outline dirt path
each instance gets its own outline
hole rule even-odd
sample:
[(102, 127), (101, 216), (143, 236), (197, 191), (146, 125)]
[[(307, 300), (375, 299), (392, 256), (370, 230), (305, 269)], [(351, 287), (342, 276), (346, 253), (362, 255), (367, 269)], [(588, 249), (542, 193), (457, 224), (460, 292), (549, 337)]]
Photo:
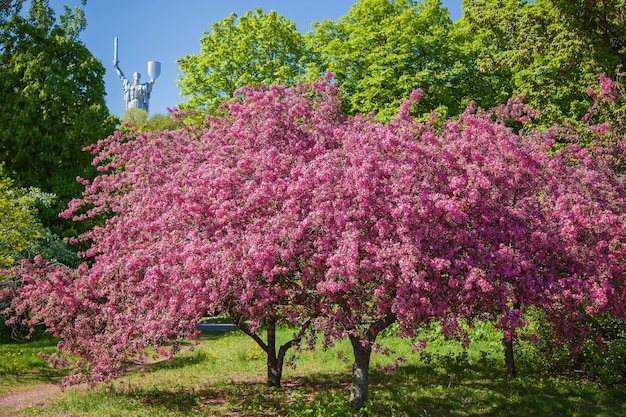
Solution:
[(20, 410), (31, 408), (35, 409), (47, 403), (54, 394), (61, 392), (61, 386), (53, 384), (40, 384), (31, 386), (24, 390), (15, 390), (0, 395), (0, 417), (17, 416)]

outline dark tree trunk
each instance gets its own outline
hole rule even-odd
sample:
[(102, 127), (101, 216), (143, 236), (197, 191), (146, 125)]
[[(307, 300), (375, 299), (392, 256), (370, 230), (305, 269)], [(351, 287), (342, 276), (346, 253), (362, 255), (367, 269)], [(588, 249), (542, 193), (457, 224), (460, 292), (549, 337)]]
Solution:
[(276, 347), (276, 319), (272, 317), (267, 319), (267, 382), (269, 386), (276, 387), (280, 387), (282, 375), (282, 366), (283, 358), (277, 356)]
[(515, 364), (514, 355), (513, 343), (514, 341), (512, 336), (510, 340), (503, 339), (503, 343), (505, 360), (506, 374), (512, 377), (516, 377), (517, 373)]
[[(503, 338), (503, 344), (505, 360), (505, 367), (507, 375), (512, 377), (516, 377), (517, 373), (514, 356), (514, 343), (516, 334), (514, 330), (511, 335), (510, 340), (507, 341), (506, 338)], [(513, 306), (514, 310), (520, 311), (521, 305), (519, 301), (516, 301)]]
[(357, 337), (351, 336), (350, 339), (353, 349), (354, 355), (354, 360), (352, 372), (352, 380), (350, 402), (353, 408), (359, 410), (365, 406), (368, 396), (368, 386), (369, 366), (371, 354), (371, 345), (364, 346), (361, 339)]
[(242, 317), (235, 312), (230, 312), (231, 317), (238, 318), (235, 321), (239, 329), (252, 338), (263, 350), (267, 356), (267, 385), (274, 387), (280, 387), (281, 383), (284, 360), (287, 352), (290, 348), (299, 344), (312, 322), (313, 318), (308, 319), (301, 327), (299, 333), (292, 339), (280, 347), (277, 352), (276, 345), (276, 327), (277, 321), (275, 317), (268, 316), (266, 319), (267, 333), (267, 343), (265, 343), (257, 333), (251, 331)]
[(350, 340), (353, 348), (354, 360), (352, 372), (352, 380), (350, 402), (354, 409), (359, 410), (365, 406), (368, 397), (369, 367), (372, 347), (378, 334), (394, 322), (397, 318), (393, 313), (388, 315), (371, 324), (366, 334), (368, 335), (365, 339), (355, 336), (350, 336)]

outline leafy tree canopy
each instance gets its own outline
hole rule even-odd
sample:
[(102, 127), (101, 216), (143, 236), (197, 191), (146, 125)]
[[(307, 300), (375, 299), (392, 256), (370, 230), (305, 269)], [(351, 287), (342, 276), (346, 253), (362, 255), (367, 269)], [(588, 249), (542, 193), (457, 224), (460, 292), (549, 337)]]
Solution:
[(490, 80), (482, 80), (477, 75), (473, 63), (477, 54), (474, 43), (467, 37), (464, 31), (452, 24), (447, 9), (443, 8), (439, 0), (358, 0), (345, 15), (335, 21), (324, 21), (314, 24), (314, 30), (308, 34), (309, 47), (318, 62), (309, 69), (317, 67), (318, 71), (313, 71), (314, 77), (327, 70), (334, 73), (339, 86), (344, 95), (344, 110), (350, 113), (375, 111), (380, 119), (387, 120), (395, 115), (405, 97), (416, 87), (425, 90), (424, 101), (420, 104), (424, 112), (437, 108), (440, 114), (459, 114), (471, 98), (488, 107), (495, 105), (497, 97), (496, 85)]
[(3, 20), (7, 17), (19, 10), (22, 4), (26, 0), (0, 0), (0, 19)]
[(89, 154), (82, 151), (83, 147), (110, 134), (114, 128), (114, 118), (109, 115), (104, 100), (105, 93), (103, 79), (104, 69), (77, 37), (86, 25), (83, 12), (79, 8), (66, 10), (57, 22), (47, 0), (32, 1), (27, 18), (16, 14), (0, 25), (0, 94), (2, 98), (0, 105), (0, 158), (5, 164), (6, 172), (20, 188), (34, 186), (45, 192), (56, 194), (57, 199), (50, 208), (41, 208), (41, 221), (58, 231), (66, 227), (57, 216), (71, 198), (80, 194), (81, 186), (74, 180), (78, 176), (89, 178), (94, 174)]
[(296, 29), (295, 24), (273, 11), (265, 14), (260, 8), (254, 11), (249, 11), (240, 17), (235, 14), (211, 25), (211, 30), (201, 38), (201, 48), (198, 55), (188, 55), (178, 60), (181, 71), (178, 82), (183, 95), (190, 95), (189, 101), (182, 108), (193, 108), (204, 111), (215, 111), (220, 103), (231, 98), (235, 90), (246, 85), (281, 83), (292, 84), (302, 72), (301, 60), (306, 57), (306, 52), (303, 37)]
[(53, 200), (55, 196), (42, 192), (36, 188), (22, 189), (16, 188), (12, 179), (5, 176), (0, 169), (0, 269), (7, 268), (17, 265), (24, 258), (32, 258), (38, 253), (42, 258), (54, 263), (61, 263), (71, 266), (77, 265), (76, 255), (70, 250), (64, 242), (50, 232), (47, 228), (43, 227), (38, 218), (37, 206), (49, 206)]
[(545, 126), (566, 120), (576, 124), (586, 112), (590, 103), (584, 91), (594, 86), (600, 74), (615, 75), (617, 66), (626, 64), (626, 30), (623, 23), (626, 10), (623, 0), (588, 1), (584, 0), (536, 0), (532, 2), (521, 0), (468, 0), (463, 2), (465, 23), (469, 25), (471, 35), (484, 39), (484, 53), (480, 56), (479, 64), (488, 73), (508, 71), (511, 95), (522, 95), (532, 107), (541, 110), (542, 114), (537, 121)]
[(30, 243), (43, 237), (42, 227), (36, 217), (36, 212), (35, 205), (36, 201), (34, 193), (18, 190), (13, 185), (13, 181), (9, 178), (2, 176), (0, 179), (0, 269), (10, 267), (16, 265), (23, 257)]

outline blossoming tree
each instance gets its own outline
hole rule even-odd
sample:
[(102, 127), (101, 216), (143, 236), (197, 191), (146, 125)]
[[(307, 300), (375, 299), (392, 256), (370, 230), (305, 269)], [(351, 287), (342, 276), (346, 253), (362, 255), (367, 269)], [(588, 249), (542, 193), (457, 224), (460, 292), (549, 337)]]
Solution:
[[(299, 230), (300, 208), (293, 204), (304, 190), (293, 187), (304, 164), (333, 145), (333, 124), (342, 122), (335, 88), (323, 81), (290, 89), (274, 85), (266, 90), (242, 89), (243, 100), (230, 102), (224, 109), (229, 116), (207, 118), (206, 128), (138, 134), (116, 134), (93, 147), (101, 174), (86, 187), (83, 199), (73, 201), (64, 215), (80, 220), (105, 216), (106, 222), (80, 237), (92, 244), (83, 255), (94, 260), (77, 271), (50, 271), (46, 265), (29, 265), (25, 271), (29, 281), (23, 292), (25, 304), (19, 307), (33, 309), (33, 323), (44, 318), (52, 333), (61, 338), (60, 351), (82, 357), (75, 378), (103, 379), (121, 373), (123, 361), (131, 355), (141, 355), (147, 346), (178, 348), (180, 341), (196, 334), (194, 324), (208, 312), (228, 312), (242, 330), (254, 338), (268, 354), (268, 382), (278, 387), (286, 350), (301, 340), (316, 313), (317, 297), (309, 283), (317, 274), (309, 265), (309, 247), (306, 234)], [(279, 322), (301, 327), (293, 340), (277, 348), (274, 329)], [(261, 340), (261, 321), (267, 325), (267, 342)], [(47, 276), (59, 277), (57, 283)]]
[[(322, 332), (328, 341), (349, 337), (354, 354), (350, 404), (360, 410), (367, 401), (369, 361), (379, 333), (397, 320), (402, 336), (413, 337), (416, 327), (433, 320), (441, 321), (446, 334), (458, 334), (458, 319), (495, 318), (509, 343), (523, 321), (523, 308), (542, 307), (561, 335), (584, 314), (610, 312), (624, 316), (625, 185), (608, 168), (609, 157), (599, 149), (592, 152), (573, 145), (558, 153), (548, 152), (559, 130), (519, 132), (507, 126), (508, 119), (526, 123), (531, 114), (516, 100), (490, 113), (472, 108), (437, 129), (434, 122), (418, 123), (409, 116), (410, 105), (420, 99), (421, 91), (414, 91), (395, 119), (383, 124), (370, 116), (342, 117), (335, 85), (327, 78), (312, 84), (293, 87), (245, 88), (223, 108), (224, 116), (207, 118), (204, 128), (128, 135), (116, 134), (93, 147), (101, 174), (86, 186), (83, 198), (72, 203), (64, 215), (82, 219), (103, 217), (102, 224), (81, 237), (92, 244), (84, 254), (92, 261), (73, 271), (26, 263), (21, 272), (27, 283), (14, 308), (32, 310), (31, 325), (42, 320), (60, 340), (60, 351), (80, 356), (75, 378), (105, 379), (121, 373), (126, 358), (142, 354), (149, 345), (173, 354), (183, 339), (197, 335), (193, 324), (208, 311), (226, 311), (268, 354), (268, 383), (279, 386), (284, 355), (311, 328)], [(281, 322), (297, 327), (293, 340), (277, 347), (274, 328)], [(267, 324), (267, 341), (260, 338), (259, 322)]]
[[(509, 348), (516, 330), (524, 325), (522, 311), (532, 306), (547, 310), (554, 326), (562, 330), (579, 321), (581, 309), (588, 313), (607, 311), (623, 317), (624, 276), (625, 206), (624, 182), (617, 179), (599, 148), (593, 153), (574, 144), (556, 155), (549, 152), (556, 135), (565, 133), (559, 129), (527, 133), (507, 127), (507, 120), (529, 123), (533, 114), (515, 99), (490, 114), (470, 108), (457, 119), (446, 122), (440, 131), (432, 123), (418, 124), (407, 113), (411, 102), (406, 102), (397, 118), (384, 125), (369, 117), (359, 116), (342, 125), (340, 145), (312, 161), (303, 182), (311, 185), (307, 228), (313, 237), (315, 267), (325, 271), (316, 287), (322, 300), (317, 325), (328, 338), (349, 337), (354, 353), (351, 404), (358, 409), (366, 403), (369, 360), (377, 335), (397, 319), (405, 336), (413, 336), (415, 327), (433, 320), (441, 321), (446, 334), (459, 335), (458, 319), (495, 318)], [(507, 356), (507, 364), (514, 373), (513, 356)], [(410, 99), (417, 101), (421, 92), (415, 91)]]

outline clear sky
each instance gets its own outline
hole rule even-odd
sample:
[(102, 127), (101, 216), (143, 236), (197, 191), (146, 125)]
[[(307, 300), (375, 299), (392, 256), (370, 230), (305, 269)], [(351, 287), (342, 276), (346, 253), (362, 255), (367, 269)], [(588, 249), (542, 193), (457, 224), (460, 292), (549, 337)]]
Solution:
[[(200, 49), (200, 39), (205, 31), (209, 31), (211, 23), (218, 21), (234, 13), (241, 16), (248, 10), (260, 8), (265, 12), (273, 10), (295, 23), (299, 31), (303, 33), (309, 29), (311, 23), (325, 19), (335, 20), (344, 15), (357, 0), (163, 0), (88, 0), (85, 8), (87, 27), (81, 38), (93, 55), (102, 62), (106, 69), (105, 82), (107, 94), (106, 101), (111, 113), (120, 117), (124, 112), (125, 107), (121, 82), (112, 66), (114, 38), (118, 36), (118, 52), (119, 66), (128, 79), (132, 79), (132, 74), (136, 71), (142, 75), (141, 82), (148, 82), (147, 61), (161, 61), (161, 74), (154, 85), (150, 101), (150, 113), (166, 113), (168, 107), (173, 107), (184, 100), (176, 83), (179, 70), (176, 60), (188, 54), (197, 54)], [(448, 8), (452, 20), (458, 20), (461, 14), (460, 7), (461, 0), (442, 0), (443, 6)], [(49, 0), (49, 5), (60, 15), (64, 4), (73, 7), (81, 5), (79, 0)]]

